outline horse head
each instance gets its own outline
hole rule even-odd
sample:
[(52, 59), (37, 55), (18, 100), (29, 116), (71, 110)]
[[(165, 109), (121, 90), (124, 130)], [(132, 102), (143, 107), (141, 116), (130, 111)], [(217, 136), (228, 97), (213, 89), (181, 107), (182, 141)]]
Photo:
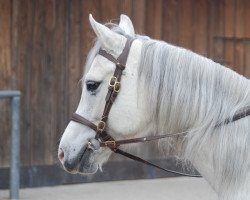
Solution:
[[(115, 58), (119, 57), (125, 46), (128, 37), (134, 39), (127, 58), (126, 67), (122, 72), (121, 81), (121, 87), (118, 95), (110, 111), (106, 125), (106, 129), (113, 138), (118, 139), (122, 139), (135, 136), (148, 127), (149, 121), (148, 112), (142, 99), (137, 97), (144, 91), (139, 91), (137, 82), (138, 80), (138, 66), (140, 62), (140, 57), (142, 42), (136, 38), (133, 25), (129, 17), (122, 15), (121, 16), (119, 25), (113, 25), (111, 29), (95, 21), (90, 14), (89, 19), (90, 23), (97, 37), (96, 44), (90, 52), (85, 67), (87, 69), (82, 82), (82, 92), (80, 102), (76, 111), (77, 114), (87, 119), (94, 124), (98, 124), (101, 119), (105, 104), (105, 98), (108, 91), (109, 83), (115, 70), (116, 65), (112, 62), (103, 56), (98, 54), (99, 49), (103, 49)], [(72, 173), (95, 173), (102, 164), (107, 161), (112, 152), (109, 148), (100, 147), (99, 142), (95, 137), (96, 135), (95, 131), (88, 127), (73, 121), (70, 121), (62, 136), (59, 147), (58, 156), (62, 164), (66, 170)], [(88, 148), (89, 141), (95, 148)]]

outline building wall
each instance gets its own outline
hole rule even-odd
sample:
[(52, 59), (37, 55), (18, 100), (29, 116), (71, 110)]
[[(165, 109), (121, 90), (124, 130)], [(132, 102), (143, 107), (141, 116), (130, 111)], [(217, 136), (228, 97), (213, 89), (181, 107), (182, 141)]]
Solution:
[[(187, 48), (228, 66), (245, 76), (250, 77), (250, 22), (250, 1), (245, 0), (133, 0), (28, 0), (0, 0), (0, 89), (18, 89), (22, 91), (21, 124), (21, 160), (22, 166), (53, 165), (57, 162), (57, 146), (61, 135), (79, 101), (81, 88), (79, 82), (84, 69), (85, 59), (95, 36), (89, 25), (88, 18), (90, 12), (99, 22), (106, 22), (112, 19), (117, 23), (120, 14), (124, 13), (131, 17), (137, 33), (144, 34), (157, 39), (161, 39), (173, 44)], [(8, 100), (0, 100), (0, 168), (9, 166), (9, 139), (10, 125)]]

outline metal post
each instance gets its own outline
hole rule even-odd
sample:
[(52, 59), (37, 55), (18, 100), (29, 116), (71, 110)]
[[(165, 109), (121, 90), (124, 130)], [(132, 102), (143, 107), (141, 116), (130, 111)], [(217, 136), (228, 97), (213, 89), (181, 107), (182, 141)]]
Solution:
[(14, 200), (18, 200), (19, 198), (20, 175), (20, 95), (21, 95), (20, 91), (0, 91), (0, 98), (11, 98), (11, 120), (12, 124), (11, 131), (11, 145), (10, 149), (11, 153), (10, 168), (10, 199)]
[(19, 199), (19, 195), (20, 175), (20, 171), (19, 173), (20, 167), (20, 116), (20, 97), (18, 96), (14, 96), (16, 97), (13, 97), (11, 102), (12, 112), (12, 120), (11, 139), (11, 158), (10, 177), (10, 199)]

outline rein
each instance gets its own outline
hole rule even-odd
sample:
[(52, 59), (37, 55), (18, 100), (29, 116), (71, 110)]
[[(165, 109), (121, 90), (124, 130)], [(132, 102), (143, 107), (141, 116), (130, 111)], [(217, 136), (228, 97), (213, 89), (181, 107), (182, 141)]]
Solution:
[[(106, 101), (104, 110), (100, 122), (96, 125), (87, 119), (77, 113), (73, 113), (71, 120), (89, 127), (96, 132), (95, 139), (99, 140), (101, 147), (106, 147), (110, 149), (114, 152), (136, 161), (152, 166), (167, 172), (172, 173), (179, 175), (193, 177), (202, 177), (199, 175), (193, 174), (189, 174), (167, 169), (154, 164), (145, 160), (141, 158), (126, 152), (119, 149), (119, 146), (127, 144), (147, 142), (161, 139), (169, 137), (173, 137), (184, 136), (188, 134), (188, 131), (184, 132), (154, 136), (142, 137), (129, 139), (119, 140), (115, 140), (111, 135), (106, 132), (106, 126), (109, 114), (112, 106), (120, 90), (121, 85), (121, 81), (122, 71), (125, 69), (128, 56), (131, 45), (132, 45), (133, 39), (127, 36), (127, 40), (124, 48), (122, 52), (118, 58), (115, 58), (104, 50), (100, 49), (98, 54), (106, 58), (110, 61), (114, 63), (116, 66), (114, 73), (109, 83), (108, 92), (106, 96), (105, 101)], [(219, 123), (214, 127), (219, 127), (225, 125), (243, 118), (250, 115), (250, 107), (232, 117), (227, 119), (223, 122)], [(88, 141), (88, 148), (92, 148), (93, 145)]]

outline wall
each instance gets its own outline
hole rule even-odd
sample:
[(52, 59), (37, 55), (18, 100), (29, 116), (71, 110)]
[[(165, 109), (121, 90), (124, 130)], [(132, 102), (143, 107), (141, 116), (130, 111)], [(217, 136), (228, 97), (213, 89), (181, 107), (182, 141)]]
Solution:
[[(227, 65), (245, 76), (250, 77), (250, 28), (250, 23), (246, 20), (250, 19), (250, 1), (243, 0), (132, 0), (24, 0), (0, 0), (0, 89), (18, 89), (22, 91), (21, 156), (22, 166), (54, 165), (57, 161), (57, 145), (62, 133), (78, 103), (81, 88), (79, 81), (83, 73), (85, 58), (91, 46), (91, 42), (95, 37), (87, 19), (90, 12), (99, 22), (106, 22), (113, 18), (116, 23), (121, 13), (125, 13), (131, 17), (137, 32), (187, 48)], [(9, 136), (10, 126), (8, 100), (1, 100), (0, 105), (0, 168), (9, 166)]]

